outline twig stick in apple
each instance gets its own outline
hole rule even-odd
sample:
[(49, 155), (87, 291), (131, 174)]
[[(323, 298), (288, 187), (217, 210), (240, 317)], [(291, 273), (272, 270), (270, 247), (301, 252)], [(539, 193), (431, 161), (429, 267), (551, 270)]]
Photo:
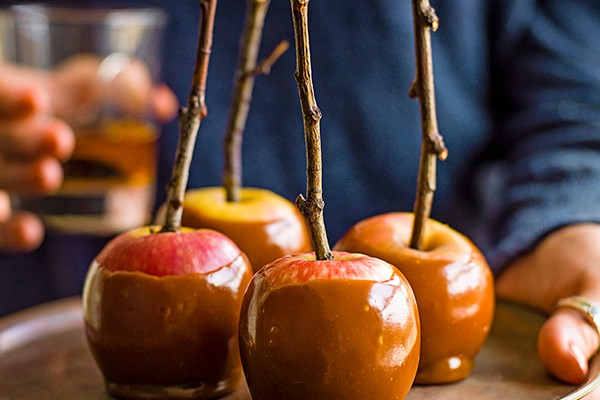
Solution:
[(167, 187), (167, 206), (165, 223), (160, 232), (176, 232), (180, 231), (184, 196), (188, 180), (191, 161), (197, 135), (201, 121), (207, 114), (205, 98), (207, 74), (213, 38), (213, 31), (217, 0), (200, 0), (201, 17), (200, 21), (198, 45), (192, 81), (192, 85), (187, 105), (181, 108), (179, 116), (179, 126), (180, 136), (172, 176)]
[(295, 75), (297, 83), (303, 117), (307, 164), (307, 198), (299, 195), (296, 200), (296, 205), (304, 217), (309, 228), (313, 247), (317, 260), (332, 260), (333, 256), (328, 242), (323, 215), (324, 205), (322, 193), (322, 167), (320, 133), (320, 122), (322, 114), (316, 103), (312, 78), (308, 25), (308, 8), (309, 0), (291, 0), (291, 4), (294, 27), (297, 60)]
[(246, 123), (254, 85), (255, 76), (259, 74), (268, 74), (272, 66), (283, 53), (288, 49), (289, 45), (288, 41), (282, 41), (267, 58), (257, 65), (258, 52), (259, 52), (265, 18), (270, 4), (270, 0), (248, 0), (248, 7), (244, 29), (241, 40), (240, 52), (228, 122), (225, 135), (224, 146), (224, 160), (223, 183), (226, 193), (226, 200), (230, 202), (240, 201), (240, 191), (242, 184), (242, 145), (243, 133)]
[(430, 30), (437, 31), (439, 21), (434, 9), (430, 5), (429, 0), (412, 0), (415, 38), (416, 64), (416, 76), (409, 90), (410, 97), (419, 99), (421, 114), (422, 138), (419, 172), (417, 184), (417, 190), (414, 207), (414, 221), (410, 247), (416, 249), (422, 249), (423, 235), (424, 226), (430, 215), (431, 211), (434, 193), (436, 189), (436, 157), (443, 161), (447, 156), (447, 150), (438, 129), (435, 104), (434, 82)]

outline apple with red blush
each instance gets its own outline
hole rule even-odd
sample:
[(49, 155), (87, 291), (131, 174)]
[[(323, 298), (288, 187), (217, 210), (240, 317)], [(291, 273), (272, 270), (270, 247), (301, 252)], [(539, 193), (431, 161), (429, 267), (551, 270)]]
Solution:
[(93, 355), (104, 376), (108, 392), (118, 398), (141, 398), (159, 395), (164, 399), (208, 398), (234, 391), (242, 381), (242, 372), (237, 341), (239, 312), (244, 291), (252, 275), (251, 267), (246, 257), (230, 239), (217, 231), (184, 229), (180, 232), (158, 232), (161, 227), (144, 227), (119, 235), (108, 243), (95, 259), (87, 274), (83, 295), (86, 336)]
[(273, 400), (317, 399), (321, 400), (340, 399), (400, 400), (405, 398), (412, 385), (418, 364), (420, 344), (419, 317), (413, 292), (404, 276), (389, 263), (366, 255), (331, 251), (328, 243), (323, 213), (321, 149), (320, 142), (320, 111), (316, 104), (311, 78), (310, 55), (308, 40), (308, 2), (293, 0), (291, 4), (296, 42), (296, 75), (303, 117), (307, 160), (307, 196), (296, 198), (296, 204), (308, 227), (314, 252), (288, 255), (271, 262), (255, 273), (244, 296), (239, 325), (240, 353), (248, 387), (254, 399)]
[(180, 111), (180, 136), (171, 179), (168, 186), (164, 225), (143, 227), (121, 234), (111, 240), (94, 259), (86, 277), (83, 296), (84, 315), (86, 336), (93, 355), (104, 377), (107, 390), (114, 397), (126, 399), (190, 399), (219, 397), (235, 390), (243, 380), (238, 340), (238, 324), (243, 294), (252, 275), (252, 268), (247, 258), (234, 242), (222, 233), (206, 229), (192, 229), (181, 226), (182, 207), (195, 140), (202, 120), (207, 113), (204, 97), (216, 6), (216, 0), (201, 1), (202, 22), (199, 34), (197, 57), (188, 104)]
[(295, 254), (278, 259), (256, 273), (247, 290), (242, 307), (239, 332), (241, 355), (247, 382), (254, 399), (404, 399), (412, 385), (418, 364), (420, 336), (419, 322), (414, 295), (405, 277), (395, 268), (387, 262), (360, 254), (333, 252), (334, 260), (316, 260), (314, 253)]
[(494, 313), (494, 291), (492, 274), (483, 255), (468, 238), (446, 225), (431, 219), (424, 225), (423, 244), (420, 251), (409, 246), (414, 217), (412, 213), (393, 212), (368, 218), (354, 225), (334, 246), (335, 250), (362, 253), (385, 260), (399, 269), (410, 283), (417, 301), (421, 325), (421, 354), (419, 368), (415, 382), (425, 384), (453, 382), (468, 377), (474, 366), (475, 358), (489, 333)]

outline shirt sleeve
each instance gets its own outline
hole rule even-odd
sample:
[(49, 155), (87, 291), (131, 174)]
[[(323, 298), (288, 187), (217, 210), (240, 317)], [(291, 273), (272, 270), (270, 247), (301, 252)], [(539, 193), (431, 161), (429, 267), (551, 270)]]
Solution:
[(492, 49), (492, 89), (491, 94), (496, 124), (494, 151), (501, 156), (504, 162), (503, 190), (499, 191), (498, 206), (492, 237), (492, 249), (489, 253), (490, 263), (497, 272), (519, 256), (530, 250), (548, 234), (565, 225), (587, 222), (600, 222), (600, 0), (575, 0), (567, 2), (547, 0), (543, 1), (515, 1), (498, 20), (495, 32), (497, 38)]

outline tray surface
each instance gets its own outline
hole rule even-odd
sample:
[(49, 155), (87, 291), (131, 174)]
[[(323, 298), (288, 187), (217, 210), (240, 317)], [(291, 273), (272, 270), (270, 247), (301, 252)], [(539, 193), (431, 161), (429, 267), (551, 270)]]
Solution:
[[(0, 319), (0, 400), (48, 400), (61, 399), (84, 400), (108, 400), (113, 399), (105, 391), (102, 377), (91, 356), (84, 337), (81, 303), (79, 298), (70, 298), (40, 306)], [(467, 379), (454, 384), (413, 387), (406, 400), (462, 400), (469, 397), (481, 400), (508, 399), (547, 400), (551, 399), (574, 400), (582, 398), (600, 383), (600, 356), (592, 361), (588, 381), (579, 387), (565, 385), (554, 379), (546, 373), (538, 361), (536, 353), (536, 338), (537, 332), (544, 319), (543, 315), (515, 304), (500, 302), (497, 306), (494, 324), (489, 338), (478, 356), (475, 369)], [(250, 400), (250, 394), (243, 384), (239, 390), (222, 400)]]

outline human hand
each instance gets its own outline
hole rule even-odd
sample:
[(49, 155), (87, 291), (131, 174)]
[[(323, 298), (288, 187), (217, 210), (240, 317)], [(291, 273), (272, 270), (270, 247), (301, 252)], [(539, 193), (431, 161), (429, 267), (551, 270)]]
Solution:
[[(578, 224), (562, 228), (550, 234), (530, 253), (519, 259), (505, 270), (496, 281), (497, 293), (499, 297), (522, 303), (542, 310), (551, 314), (540, 330), (538, 338), (538, 352), (540, 359), (549, 372), (566, 383), (579, 384), (585, 380), (588, 370), (588, 360), (597, 352), (600, 343), (599, 332), (577, 311), (563, 307), (555, 309), (559, 300), (566, 297), (577, 295), (595, 302), (600, 302), (600, 224)], [(600, 399), (600, 392), (596, 391), (589, 398)]]
[(75, 139), (70, 124), (83, 123), (82, 117), (88, 118), (86, 111), (92, 108), (107, 95), (114, 96), (115, 103), (130, 113), (149, 112), (161, 123), (176, 116), (177, 101), (172, 91), (164, 85), (152, 86), (149, 82), (149, 75), (135, 62), (118, 71), (110, 82), (110, 86), (103, 88), (102, 78), (98, 72), (102, 60), (89, 56), (77, 56), (50, 74), (0, 63), (0, 250), (27, 251), (34, 249), (42, 242), (44, 231), (38, 216), (25, 212), (12, 212), (8, 194), (47, 194), (57, 189), (61, 184), (63, 176), (62, 163), (68, 159), (73, 151)]
[(49, 92), (53, 114), (73, 125), (84, 125), (94, 121), (107, 105), (121, 114), (138, 117), (150, 115), (159, 122), (167, 122), (175, 117), (178, 105), (174, 92), (164, 84), (154, 85), (148, 67), (142, 62), (120, 53), (115, 53), (103, 59), (94, 54), (81, 54), (73, 56), (59, 65), (46, 77), (45, 84)]
[(61, 162), (70, 157), (74, 144), (73, 132), (67, 123), (51, 115), (50, 109), (50, 99), (47, 92), (41, 84), (41, 75), (29, 70), (23, 70), (4, 64), (0, 64), (0, 250), (30, 250), (38, 246), (43, 237), (43, 226), (35, 215), (26, 212), (12, 213), (8, 193), (48, 193), (58, 188), (62, 180), (62, 171)]

